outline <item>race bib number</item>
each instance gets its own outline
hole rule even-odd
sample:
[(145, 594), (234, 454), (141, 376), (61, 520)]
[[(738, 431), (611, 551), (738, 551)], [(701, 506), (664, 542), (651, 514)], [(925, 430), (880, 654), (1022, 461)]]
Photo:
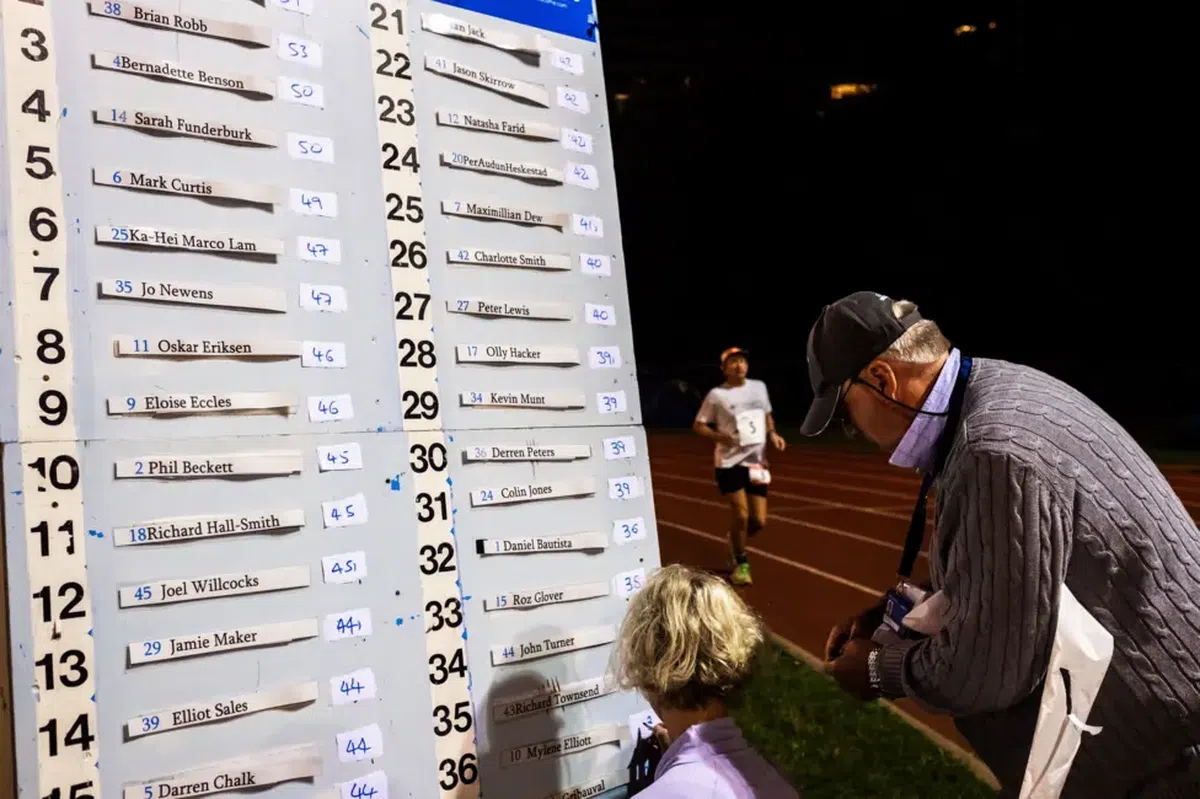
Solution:
[(753, 409), (740, 412), (735, 418), (740, 445), (756, 445), (763, 444), (766, 439), (766, 433), (765, 412), (760, 409)]
[(757, 485), (766, 485), (770, 483), (771, 478), (769, 470), (763, 466), (749, 466), (748, 470), (750, 482)]

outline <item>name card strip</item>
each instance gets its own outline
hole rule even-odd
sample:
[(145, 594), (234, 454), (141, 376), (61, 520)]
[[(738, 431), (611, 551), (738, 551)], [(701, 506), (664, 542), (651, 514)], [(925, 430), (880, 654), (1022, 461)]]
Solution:
[(568, 225), (571, 215), (565, 212), (558, 212), (505, 205), (497, 201), (486, 199), (479, 200), (457, 199), (441, 200), (441, 208), (444, 215), (516, 224), (526, 226), (542, 226), (563, 229)]
[(529, 609), (548, 605), (596, 598), (610, 595), (610, 584), (606, 581), (511, 592), (493, 597), (485, 597), (484, 603), (484, 611), (513, 610)]
[(261, 452), (188, 456), (156, 455), (145, 455), (115, 461), (116, 478), (181, 478), (215, 476), (249, 476), (286, 475), (300, 473), (303, 468), (303, 454), (297, 451), (271, 453)]
[(280, 239), (260, 238), (222, 232), (160, 229), (136, 226), (96, 226), (95, 235), (98, 244), (184, 250), (220, 254), (249, 255), (283, 255), (284, 245)]
[(557, 366), (566, 365), (578, 365), (582, 362), (579, 349), (572, 347), (538, 346), (517, 346), (477, 344), (456, 345), (456, 360), (460, 363), (539, 365)]
[(547, 40), (539, 35), (528, 37), (512, 32), (500, 31), (487, 28), (439, 13), (421, 14), (421, 25), (423, 29), (439, 35), (461, 39), (492, 47), (506, 52), (538, 54), (549, 47)]
[(271, 33), (267, 30), (253, 26), (214, 20), (188, 15), (171, 13), (152, 7), (120, 0), (122, 2), (88, 2), (89, 12), (93, 15), (189, 34), (269, 47), (272, 40)]
[(275, 85), (273, 81), (254, 76), (235, 74), (217, 74), (204, 69), (184, 66), (169, 60), (146, 60), (126, 54), (102, 51), (92, 53), (92, 64), (94, 68), (127, 74), (157, 78), (195, 86), (217, 89), (239, 93), (250, 93), (275, 98)]
[(273, 532), (298, 529), (305, 526), (305, 515), (302, 509), (287, 510), (254, 510), (237, 513), (210, 514), (174, 517), (145, 521), (130, 527), (118, 527), (113, 530), (113, 546), (132, 546), (148, 544), (171, 543), (231, 535)]
[(604, 550), (608, 547), (608, 537), (602, 533), (591, 532), (587, 533), (504, 539), (476, 539), (476, 552), (481, 555), (509, 555), (532, 554), (573, 551)]
[(319, 700), (319, 687), (316, 681), (285, 686), (277, 689), (255, 693), (235, 695), (186, 703), (163, 709), (151, 711), (128, 720), (125, 725), (127, 737), (131, 739), (197, 725), (240, 718), (267, 710), (310, 703)]
[(527, 483), (510, 486), (476, 489), (470, 493), (472, 507), (506, 504), (591, 495), (595, 493), (595, 481), (591, 478), (583, 478), (578, 480), (537, 483)]
[(493, 74), (446, 57), (427, 54), (424, 62), (426, 70), (454, 79), (506, 96), (516, 98), (544, 108), (550, 108), (550, 99), (549, 92), (544, 86)]
[(156, 282), (131, 279), (112, 278), (101, 281), (97, 292), (101, 298), (135, 300), (151, 302), (287, 313), (287, 296), (285, 292), (263, 287), (185, 283), (165, 280)]
[(194, 601), (307, 587), (312, 583), (309, 566), (290, 566), (254, 572), (240, 572), (219, 574), (197, 577), (151, 581), (123, 587), (119, 589), (119, 607), (132, 607)]
[(592, 446), (585, 444), (549, 444), (545, 445), (514, 443), (500, 443), (498, 444), (476, 445), (465, 447), (463, 451), (463, 462), (489, 462), (558, 461), (562, 462), (590, 458), (592, 454)]
[(625, 726), (619, 723), (600, 726), (554, 739), (512, 748), (501, 753), (501, 766), (506, 767), (553, 759), (573, 754), (605, 744), (620, 743)]
[(586, 797), (598, 796), (628, 784), (629, 778), (628, 771), (613, 772), (598, 778), (594, 778), (549, 795), (544, 799), (580, 799)]
[(563, 135), (562, 127), (540, 122), (497, 117), (485, 114), (454, 109), (436, 109), (436, 120), (439, 125), (455, 127), (510, 136), (518, 138), (548, 141), (560, 141)]
[(279, 203), (282, 195), (281, 191), (275, 187), (227, 181), (220, 181), (180, 174), (103, 167), (93, 168), (93, 183), (98, 185), (205, 199), (210, 198), (237, 200), (263, 205)]
[(597, 677), (562, 685), (558, 684), (557, 680), (543, 688), (519, 695), (499, 698), (492, 702), (492, 717), (495, 722), (503, 722), (543, 712), (547, 712), (610, 694), (614, 691), (614, 687), (607, 677)]
[(302, 355), (302, 341), (244, 340), (228, 340), (216, 338), (197, 338), (187, 339), (156, 336), (142, 337), (119, 335), (114, 338), (114, 352), (121, 357), (150, 357), (187, 359), (198, 358), (296, 358)]
[(468, 264), (473, 265), (535, 269), (551, 271), (568, 271), (572, 270), (571, 255), (565, 254), (491, 251), (476, 247), (462, 247), (447, 251), (447, 262), (451, 264)]
[(123, 786), (122, 799), (145, 799), (149, 797), (195, 797), (230, 791), (240, 791), (268, 786), (291, 780), (313, 779), (321, 774), (321, 755), (315, 743), (259, 754), (235, 758), (148, 781)]
[(259, 411), (289, 410), (294, 404), (294, 399), (282, 393), (270, 392), (236, 392), (232, 393), (196, 394), (168, 394), (141, 396), (108, 397), (106, 401), (108, 415), (172, 415)]
[(502, 391), (466, 391), (460, 393), (460, 401), (463, 406), (478, 407), (500, 407), (554, 409), (579, 409), (585, 407), (586, 401), (583, 393), (561, 391), (553, 392), (522, 392), (514, 393)]
[(445, 301), (448, 312), (482, 317), (516, 319), (564, 321), (574, 321), (574, 307), (567, 303), (545, 302), (526, 302), (478, 299), (479, 298), (459, 298)]
[(459, 151), (442, 151), (440, 155), (440, 163), (446, 167), (508, 177), (557, 185), (564, 185), (565, 174), (562, 170), (538, 164), (512, 161), (492, 157), (475, 155)]
[(194, 634), (187, 634), (133, 642), (127, 648), (130, 664), (134, 665), (269, 646), (279, 645), (318, 636), (318, 623), (316, 619), (304, 619), (297, 621), (247, 626)]
[(196, 120), (177, 113), (117, 107), (92, 110), (95, 123), (180, 136), (212, 140), (231, 144), (254, 145), (269, 147), (278, 147), (278, 135), (273, 131), (215, 120)]
[(564, 633), (551, 637), (529, 638), (491, 647), (490, 656), (493, 667), (567, 653), (611, 643), (616, 638), (616, 629), (614, 625), (602, 625)]

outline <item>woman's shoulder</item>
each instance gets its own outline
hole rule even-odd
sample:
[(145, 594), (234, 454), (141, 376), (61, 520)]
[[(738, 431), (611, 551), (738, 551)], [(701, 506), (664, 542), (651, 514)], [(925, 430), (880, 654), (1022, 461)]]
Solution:
[(736, 764), (724, 758), (713, 760), (695, 760), (676, 764), (658, 776), (650, 787), (638, 794), (638, 799), (799, 799), (799, 795), (776, 770), (764, 761), (754, 763), (750, 770), (754, 773), (743, 773), (746, 763)]

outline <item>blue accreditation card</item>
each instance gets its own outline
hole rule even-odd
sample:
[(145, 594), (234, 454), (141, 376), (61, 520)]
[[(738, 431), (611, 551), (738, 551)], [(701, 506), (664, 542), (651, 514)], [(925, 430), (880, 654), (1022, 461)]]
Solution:
[(886, 597), (886, 603), (883, 623), (896, 634), (902, 638), (916, 637), (917, 634), (909, 630), (903, 624), (904, 619), (914, 606), (912, 601), (893, 588), (888, 590)]

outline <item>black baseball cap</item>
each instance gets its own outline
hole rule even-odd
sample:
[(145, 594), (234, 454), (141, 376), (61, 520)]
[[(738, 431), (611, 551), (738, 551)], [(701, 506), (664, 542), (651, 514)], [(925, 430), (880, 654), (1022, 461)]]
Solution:
[(814, 398), (801, 428), (801, 433), (806, 436), (815, 436), (823, 432), (835, 415), (842, 397), (843, 384), (858, 373), (922, 318), (915, 307), (905, 316), (897, 318), (893, 311), (894, 299), (875, 292), (863, 291), (853, 293), (825, 307), (810, 331), (807, 347), (808, 371)]

